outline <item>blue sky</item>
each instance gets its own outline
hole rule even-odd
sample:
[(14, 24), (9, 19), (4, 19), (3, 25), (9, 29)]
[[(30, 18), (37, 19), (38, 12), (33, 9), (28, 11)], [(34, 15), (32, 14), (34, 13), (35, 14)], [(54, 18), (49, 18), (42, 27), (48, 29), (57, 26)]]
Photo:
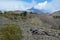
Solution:
[(48, 11), (49, 12), (53, 12), (59, 10), (60, 10), (60, 0), (0, 0), (0, 10), (4, 10), (8, 11), (11, 10), (25, 10), (29, 9), (33, 7), (36, 9), (40, 9), (39, 10), (43, 9)]
[[(38, 3), (46, 1), (50, 2), (52, 0), (34, 0)], [(28, 2), (32, 2), (32, 0), (21, 0), (22, 1)], [(20, 1), (20, 0), (19, 0), (19, 1)]]

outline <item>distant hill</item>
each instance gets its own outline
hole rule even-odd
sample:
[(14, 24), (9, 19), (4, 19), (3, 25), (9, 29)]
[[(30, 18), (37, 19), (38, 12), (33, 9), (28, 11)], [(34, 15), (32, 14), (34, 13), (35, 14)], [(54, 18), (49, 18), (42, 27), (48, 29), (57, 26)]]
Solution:
[(56, 12), (52, 13), (52, 16), (60, 16), (60, 11), (54, 11)]
[(32, 7), (33, 8), (27, 10), (40, 14), (45, 12), (42, 12), (45, 10), (42, 10), (36, 9)]

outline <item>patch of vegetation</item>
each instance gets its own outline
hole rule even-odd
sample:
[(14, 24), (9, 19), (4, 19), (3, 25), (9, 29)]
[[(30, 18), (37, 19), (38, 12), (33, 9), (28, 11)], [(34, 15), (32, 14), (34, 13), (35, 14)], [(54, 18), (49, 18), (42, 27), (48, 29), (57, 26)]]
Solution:
[(5, 17), (13, 21), (16, 21), (17, 17), (16, 15), (10, 14), (3, 14), (1, 15), (0, 16), (1, 16)]
[(36, 17), (34, 18), (32, 18), (31, 23), (34, 25), (42, 25), (42, 21), (40, 20)]
[(27, 12), (26, 11), (20, 14), (20, 15), (22, 19), (27, 19)]
[(20, 16), (26, 17), (27, 16), (27, 12), (25, 12), (27, 11), (23, 12)]
[(50, 27), (53, 29), (60, 30), (60, 26), (56, 27)]
[(19, 14), (15, 13), (8, 13), (0, 14), (0, 16), (6, 17), (7, 18), (13, 21), (15, 21), (20, 18), (22, 19), (26, 19), (27, 17), (27, 12), (25, 10), (24, 12)]
[(53, 18), (60, 18), (60, 16), (53, 16)]
[(19, 26), (15, 25), (8, 25), (8, 26), (1, 28), (0, 29), (0, 40), (21, 40), (22, 36), (22, 31)]
[(58, 26), (58, 30), (60, 30), (60, 26)]

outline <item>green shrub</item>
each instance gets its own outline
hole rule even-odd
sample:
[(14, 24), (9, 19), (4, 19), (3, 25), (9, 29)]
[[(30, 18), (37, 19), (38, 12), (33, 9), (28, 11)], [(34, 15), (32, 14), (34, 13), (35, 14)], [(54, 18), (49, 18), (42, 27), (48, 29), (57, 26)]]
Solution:
[(60, 30), (60, 26), (53, 26), (55, 27), (50, 27), (53, 29)]
[(60, 18), (60, 16), (53, 16), (53, 18)]
[(58, 28), (60, 31), (60, 26)]
[(23, 12), (20, 16), (26, 17), (27, 16), (27, 12), (25, 12), (27, 11)]
[(21, 12), (20, 17), (23, 19), (27, 19), (27, 12), (26, 11), (22, 13)]
[(8, 25), (8, 26), (1, 28), (0, 33), (1, 33), (0, 36), (1, 37), (0, 40), (21, 40), (22, 36), (22, 30), (20, 29), (21, 28), (16, 25)]

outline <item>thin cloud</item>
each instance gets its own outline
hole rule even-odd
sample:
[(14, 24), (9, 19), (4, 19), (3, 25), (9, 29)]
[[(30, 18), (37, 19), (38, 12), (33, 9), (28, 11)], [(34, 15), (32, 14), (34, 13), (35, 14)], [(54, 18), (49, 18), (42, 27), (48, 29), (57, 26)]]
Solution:
[(32, 4), (26, 2), (20, 1), (3, 1), (1, 2), (0, 0), (0, 10), (26, 10), (32, 7)]
[(40, 3), (39, 3), (33, 8), (37, 9), (43, 9), (47, 3), (47, 1), (44, 2)]
[(52, 12), (60, 10), (60, 0), (52, 0), (51, 2), (47, 3), (47, 5), (43, 8), (49, 12)]

